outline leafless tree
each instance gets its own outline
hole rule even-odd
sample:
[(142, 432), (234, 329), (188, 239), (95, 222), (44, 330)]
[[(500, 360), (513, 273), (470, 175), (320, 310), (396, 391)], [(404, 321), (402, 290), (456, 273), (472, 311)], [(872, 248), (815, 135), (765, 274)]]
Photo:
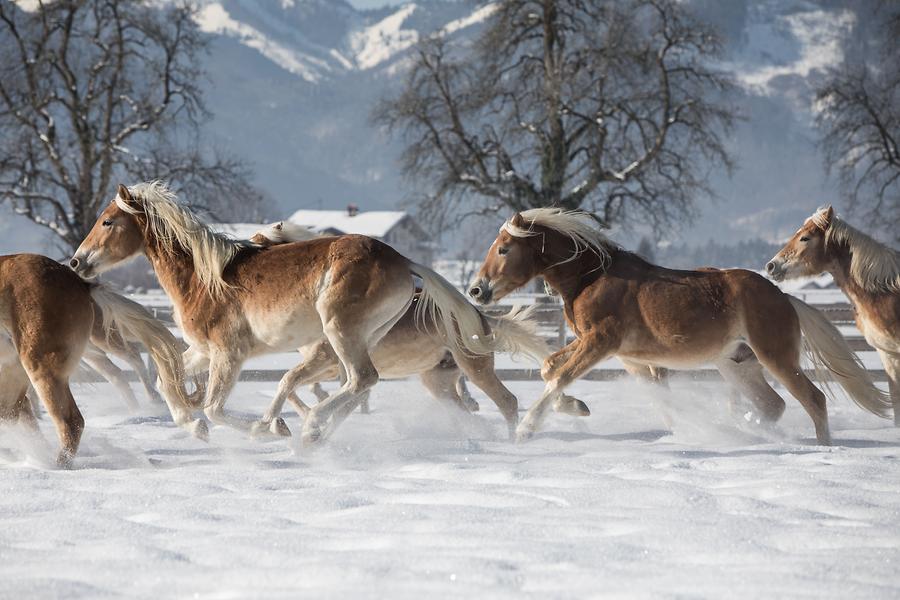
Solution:
[[(201, 124), (207, 119), (200, 86), (206, 39), (193, 21), (194, 6), (186, 3), (161, 4), (129, 0), (60, 0), (40, 4), (36, 10), (27, 12), (8, 0), (0, 0), (0, 163), (0, 200), (9, 203), (15, 211), (54, 232), (60, 245), (71, 250), (85, 236), (101, 207), (110, 199), (117, 183), (149, 178), (169, 179), (176, 189), (206, 190), (203, 201), (227, 199), (230, 187), (239, 183), (249, 190), (246, 166), (232, 158), (223, 159), (210, 151), (202, 151), (198, 138)], [(258, 191), (248, 197), (232, 203), (243, 206), (259, 201)]]
[(851, 208), (860, 213), (871, 226), (886, 231), (900, 241), (900, 14), (895, 5), (885, 2), (880, 5), (878, 13), (882, 19), (871, 36), (865, 34), (864, 48), (848, 57), (842, 65), (832, 70), (828, 78), (818, 91), (819, 113), (816, 120), (821, 132), (827, 168), (836, 172), (849, 193)]
[(722, 138), (735, 119), (726, 97), (732, 86), (727, 77), (709, 66), (721, 50), (716, 32), (690, 15), (681, 3), (670, 0), (503, 0), (498, 6), (474, 45), (457, 45), (439, 33), (421, 42), (401, 94), (383, 100), (373, 115), (374, 121), (401, 135), (408, 144), (403, 156), (404, 172), (429, 190), (422, 204), (425, 211), (450, 210), (480, 198), (480, 211), (520, 210), (538, 206), (587, 207), (608, 224), (636, 221), (659, 228), (692, 216), (696, 196), (711, 193), (706, 178), (709, 169), (732, 166)]

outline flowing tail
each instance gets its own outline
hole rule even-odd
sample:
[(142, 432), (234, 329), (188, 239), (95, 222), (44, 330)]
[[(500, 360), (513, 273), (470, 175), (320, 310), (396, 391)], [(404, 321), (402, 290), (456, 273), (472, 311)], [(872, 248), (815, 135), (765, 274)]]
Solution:
[(193, 411), (199, 407), (199, 398), (192, 398), (185, 389), (185, 371), (177, 340), (165, 326), (157, 320), (141, 305), (117, 294), (98, 284), (91, 289), (91, 295), (102, 316), (103, 331), (110, 335), (120, 334), (124, 339), (138, 340), (146, 347), (158, 370), (163, 394), (177, 425), (190, 425), (194, 434), (205, 439), (207, 433), (204, 421), (191, 421)]
[(411, 272), (422, 279), (422, 290), (416, 311), (419, 318), (428, 318), (442, 329), (448, 341), (455, 349), (473, 355), (482, 355), (494, 352), (494, 342), (490, 333), (485, 326), (481, 312), (474, 306), (451, 284), (437, 273), (427, 267), (410, 261), (409, 267)]
[(540, 337), (537, 323), (533, 317), (536, 306), (532, 305), (526, 308), (515, 306), (509, 313), (497, 317), (485, 316), (493, 334), (495, 351), (506, 352), (515, 355), (524, 355), (540, 363), (550, 355), (550, 350), (544, 339)]
[[(888, 418), (891, 413), (891, 401), (889, 395), (877, 388), (857, 355), (853, 352), (840, 332), (821, 312), (798, 299), (789, 295), (787, 296), (798, 317), (801, 330), (804, 335), (804, 350), (816, 369), (820, 380), (827, 381), (828, 372), (838, 382), (856, 404), (879, 417)], [(823, 373), (822, 366), (828, 370)]]

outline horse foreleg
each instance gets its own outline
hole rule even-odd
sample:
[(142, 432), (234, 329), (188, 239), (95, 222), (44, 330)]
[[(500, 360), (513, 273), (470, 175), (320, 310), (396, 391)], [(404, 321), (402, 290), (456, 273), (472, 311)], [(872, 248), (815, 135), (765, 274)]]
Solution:
[(276, 394), (265, 413), (262, 419), (253, 423), (251, 432), (256, 435), (268, 431), (275, 435), (290, 436), (290, 431), (280, 415), (285, 401), (290, 400), (303, 415), (309, 415), (310, 408), (295, 395), (294, 391), (297, 386), (319, 381), (327, 376), (335, 370), (337, 363), (337, 358), (326, 341), (322, 341), (314, 347), (312, 352), (307, 353), (309, 358), (286, 373), (280, 381)]
[(585, 373), (597, 363), (611, 355), (615, 349), (615, 345), (609, 337), (598, 334), (587, 337), (579, 338), (550, 357), (546, 360), (542, 373), (546, 382), (545, 388), (539, 400), (530, 408), (516, 430), (517, 441), (524, 441), (531, 438), (542, 423), (551, 404), (567, 385)]
[(243, 362), (240, 356), (217, 350), (209, 355), (210, 360), (208, 382), (204, 404), (204, 412), (208, 419), (215, 424), (226, 425), (242, 431), (250, 431), (253, 421), (226, 414), (224, 408), (228, 396), (235, 385)]
[(133, 391), (125, 376), (123, 371), (111, 361), (107, 355), (101, 350), (90, 345), (86, 349), (81, 359), (115, 387), (124, 399), (129, 410), (133, 412), (137, 410), (138, 403)]

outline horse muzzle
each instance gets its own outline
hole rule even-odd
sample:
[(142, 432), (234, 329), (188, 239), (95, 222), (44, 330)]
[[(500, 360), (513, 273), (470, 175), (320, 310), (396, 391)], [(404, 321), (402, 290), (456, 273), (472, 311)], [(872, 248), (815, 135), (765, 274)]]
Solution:
[(773, 259), (766, 264), (766, 271), (768, 275), (773, 281), (780, 282), (785, 279), (786, 271), (782, 263)]
[(69, 261), (69, 266), (76, 274), (85, 279), (91, 279), (97, 276), (97, 270), (90, 264), (88, 258), (77, 254)]
[(469, 296), (479, 304), (488, 304), (491, 302), (493, 295), (493, 291), (489, 283), (483, 279), (475, 282), (468, 290)]

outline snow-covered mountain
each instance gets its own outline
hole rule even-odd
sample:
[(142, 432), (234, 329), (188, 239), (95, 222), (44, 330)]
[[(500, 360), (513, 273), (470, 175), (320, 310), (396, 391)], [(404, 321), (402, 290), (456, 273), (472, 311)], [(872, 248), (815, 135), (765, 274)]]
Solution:
[[(359, 10), (343, 0), (204, 0), (196, 20), (211, 37), (207, 102), (215, 117), (210, 126), (219, 147), (253, 161), (260, 185), (278, 202), (274, 213), (285, 215), (299, 208), (342, 207), (353, 201), (364, 210), (398, 207), (410, 189), (398, 171), (399, 144), (371, 126), (368, 119), (371, 109), (386, 91), (400, 84), (411, 47), (423, 36), (440, 28), (451, 36), (474, 36), (493, 8), (484, 2), (425, 0), (374, 10)], [(732, 179), (721, 173), (711, 174), (719, 202), (704, 206), (697, 225), (672, 237), (737, 239), (759, 236), (772, 240), (797, 226), (797, 217), (826, 202), (840, 202), (834, 183), (826, 179), (815, 141), (812, 89), (825, 68), (842, 60), (842, 46), (860, 18), (853, 3), (836, 0), (752, 0), (724, 3), (714, 0), (687, 0), (724, 32), (727, 43), (724, 68), (731, 70), (742, 92), (735, 102), (745, 117), (730, 141), (738, 168)]]
[[(255, 160), (261, 181), (286, 211), (301, 207), (340, 207), (352, 201), (365, 209), (397, 206), (406, 192), (395, 162), (400, 147), (368, 124), (367, 115), (384, 91), (400, 83), (409, 49), (422, 35), (440, 28), (457, 36), (472, 36), (491, 11), (490, 5), (467, 2), (420, 1), (374, 11), (358, 11), (345, 2), (317, 0), (256, 3), (249, 0), (226, 0), (208, 3), (200, 13), (200, 26), (214, 34), (210, 104), (217, 117), (214, 129), (229, 145)], [(725, 68), (731, 70), (742, 92), (736, 103), (745, 117), (731, 141), (738, 168), (733, 178), (714, 173), (713, 179), (720, 201), (705, 208), (697, 225), (682, 234), (704, 240), (709, 237), (778, 239), (797, 226), (796, 219), (821, 204), (839, 201), (833, 182), (826, 182), (812, 124), (813, 87), (825, 68), (841, 61), (843, 40), (851, 34), (858, 18), (850, 6), (828, 0), (753, 0), (743, 3), (692, 0), (698, 10), (722, 29), (727, 41)]]

